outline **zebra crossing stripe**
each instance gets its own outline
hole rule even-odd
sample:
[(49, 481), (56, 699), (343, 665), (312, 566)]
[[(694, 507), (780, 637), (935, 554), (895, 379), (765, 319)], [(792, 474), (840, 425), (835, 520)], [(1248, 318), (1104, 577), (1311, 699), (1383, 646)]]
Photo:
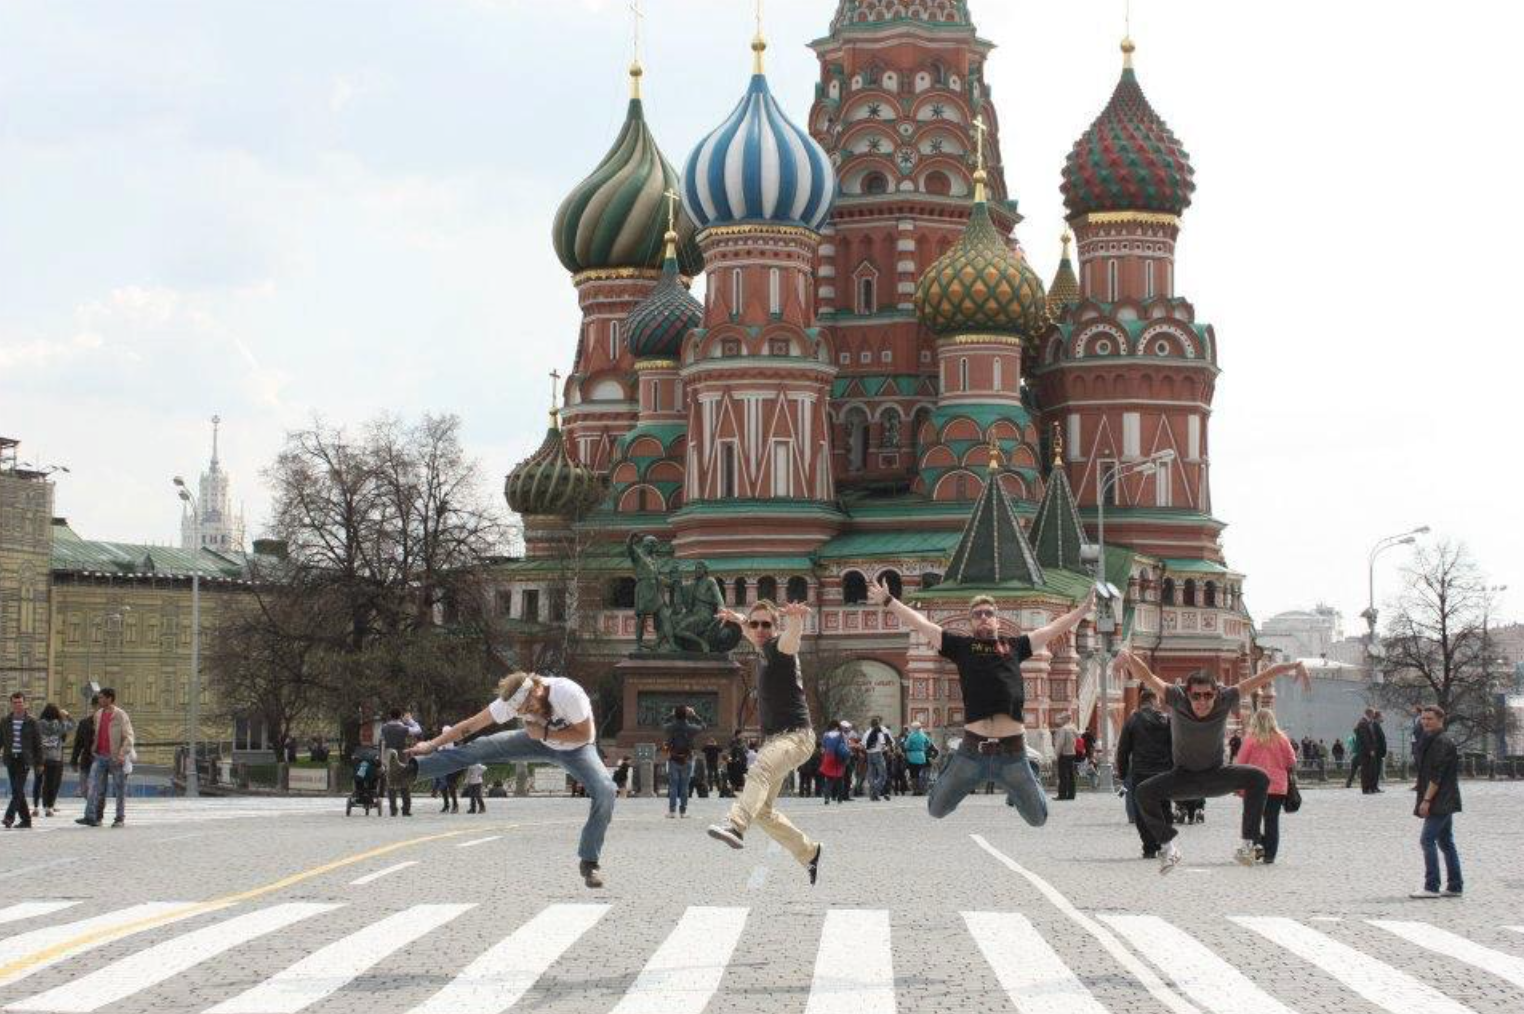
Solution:
[(1372, 925), (1385, 930), (1421, 947), (1482, 969), (1495, 975), (1520, 988), (1524, 988), (1524, 959), (1473, 942), (1456, 934), (1424, 923), (1411, 921), (1368, 920)]
[(1215, 1014), (1295, 1014), (1195, 938), (1156, 916), (1101, 914), (1099, 918), (1124, 936), (1131, 945), (1168, 976), (1189, 998)]
[(78, 904), (74, 899), (64, 901), (34, 901), (17, 903), (0, 909), (0, 924), (21, 921), (35, 917), (54, 913)]
[(549, 906), (506, 938), (482, 954), (458, 974), (455, 979), (408, 1014), (458, 1014), (463, 1010), (474, 1014), (498, 1014), (509, 1009), (568, 948), (597, 923), (610, 907), (604, 904), (555, 904)]
[(475, 904), (419, 904), (403, 910), (321, 948), (260, 984), (210, 1009), (206, 1014), (294, 1014), (339, 990), (385, 958), (473, 908)]
[(276, 905), (232, 917), (212, 925), (193, 930), (133, 954), (58, 987), (9, 1005), (7, 1010), (63, 1014), (83, 1014), (106, 1007), (182, 973), (219, 954), (307, 918), (338, 908), (334, 903), (289, 903)]
[(503, 836), (500, 835), (494, 835), (472, 840), (458, 844), (456, 847), (464, 849), (476, 846), (498, 840)]
[(883, 910), (831, 909), (826, 914), (819, 945), (810, 993), (805, 1014), (894, 1014), (896, 1009), (892, 961), (889, 911)]
[(1394, 1014), (1410, 1014), (1418, 1009), (1430, 1014), (1475, 1014), (1472, 1010), (1406, 973), (1374, 959), (1343, 943), (1288, 918), (1278, 917), (1241, 917), (1230, 917), (1232, 921), (1256, 932), (1314, 965), (1372, 1003)]
[(742, 907), (710, 907), (694, 906), (687, 909), (676, 926), (648, 962), (612, 1014), (701, 1014), (718, 988), (744, 927), (749, 909)]
[(363, 886), (396, 872), (418, 864), (418, 860), (410, 860), (392, 865), (357, 878), (350, 882), (349, 886)]
[(1030, 922), (1018, 913), (962, 912), (968, 930), (1020, 1014), (1108, 1014)]
[[(189, 902), (149, 902), (77, 921), (49, 926), (0, 940), (0, 968), (12, 968), (10, 972), (0, 975), (0, 986), (8, 985), (61, 961), (145, 929), (144, 920), (164, 919), (179, 909), (187, 914), (198, 913)], [(84, 941), (74, 946), (68, 944), (76, 939)]]

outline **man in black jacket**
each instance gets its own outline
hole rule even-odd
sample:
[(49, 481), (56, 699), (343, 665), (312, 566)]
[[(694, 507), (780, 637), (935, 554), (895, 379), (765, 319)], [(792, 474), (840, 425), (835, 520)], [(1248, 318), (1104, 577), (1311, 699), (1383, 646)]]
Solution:
[(1372, 713), (1370, 724), (1372, 747), (1370, 765), (1369, 792), (1374, 793), (1385, 791), (1380, 788), (1380, 780), (1384, 771), (1385, 761), (1388, 751), (1387, 739), (1384, 730), (1382, 713), (1378, 710)]
[(1357, 775), (1360, 779), (1362, 784), (1362, 792), (1368, 794), (1370, 790), (1368, 769), (1373, 745), (1373, 739), (1370, 729), (1370, 721), (1371, 709), (1367, 708), (1353, 729), (1355, 743), (1349, 772), (1346, 782), (1346, 788), (1350, 788)]
[[(1410, 898), (1421, 899), (1463, 896), (1463, 882), (1459, 857), (1453, 837), (1453, 816), (1462, 810), (1458, 779), (1459, 769), (1457, 748), (1444, 733), (1444, 710), (1432, 705), (1424, 708), (1421, 717), (1423, 733), (1417, 753), (1417, 771), (1415, 815), (1424, 821), (1420, 840), (1425, 862), (1425, 882), (1423, 890), (1412, 892)], [(1443, 853), (1446, 878), (1444, 891), (1440, 890), (1439, 856)]]
[(671, 718), (664, 728), (668, 761), (667, 777), (668, 781), (668, 818), (682, 817), (686, 819), (693, 771), (694, 737), (706, 727), (697, 718), (692, 709), (685, 705), (676, 705), (673, 710)]
[[(1149, 831), (1149, 824), (1136, 814), (1136, 787), (1152, 776), (1169, 771), (1172, 766), (1172, 744), (1169, 720), (1157, 707), (1157, 693), (1145, 688), (1140, 695), (1138, 709), (1125, 723), (1119, 739), (1116, 755), (1116, 773), (1128, 787), (1128, 808), (1134, 819), (1142, 844), (1144, 859), (1156, 858), (1161, 845)], [(1169, 802), (1159, 803), (1162, 821), (1170, 821)]]
[[(88, 796), (87, 787), (94, 760), (95, 728), (96, 719), (99, 709), (99, 695), (92, 695), (90, 701), (91, 712), (76, 726), (70, 761), (71, 769), (79, 773), (80, 796)], [(94, 819), (99, 821), (104, 811), (105, 797), (102, 793)]]
[(4, 827), (9, 828), (28, 829), (32, 827), (32, 820), (26, 797), (26, 783), (28, 770), (40, 770), (42, 766), (42, 745), (40, 732), (36, 720), (27, 712), (25, 695), (18, 691), (10, 695), (10, 712), (0, 726), (0, 754), (3, 758), (12, 791), (12, 798), (4, 817)]

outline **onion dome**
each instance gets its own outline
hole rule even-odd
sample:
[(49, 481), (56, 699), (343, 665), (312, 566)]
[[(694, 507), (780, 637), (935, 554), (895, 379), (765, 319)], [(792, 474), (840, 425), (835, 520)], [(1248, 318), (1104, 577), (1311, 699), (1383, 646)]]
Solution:
[(839, 0), (838, 11), (831, 24), (831, 32), (859, 25), (878, 25), (894, 21), (919, 21), (939, 25), (944, 24), (966, 27), (971, 24), (967, 0), (919, 0), (908, 5), (904, 0)]
[(575, 515), (595, 503), (602, 493), (602, 482), (592, 471), (571, 461), (566, 451), (556, 412), (552, 410), (550, 427), (539, 449), (513, 469), (505, 482), (505, 496), (511, 509), (522, 515)]
[(913, 301), (921, 323), (938, 335), (993, 333), (1034, 337), (1045, 327), (1047, 304), (1043, 283), (1022, 257), (1015, 253), (989, 217), (985, 194), (985, 173), (982, 169), (975, 173), (975, 203), (961, 239), (929, 268), (919, 281)]
[(1066, 229), (1062, 236), (1063, 250), (1060, 264), (1047, 293), (1047, 309), (1050, 320), (1057, 320), (1065, 308), (1077, 304), (1081, 299), (1081, 290), (1070, 256), (1069, 247), (1073, 237), (1071, 232)]
[(1070, 218), (1097, 212), (1136, 211), (1179, 215), (1189, 206), (1195, 186), (1189, 156), (1163, 120), (1152, 109), (1139, 85), (1132, 63), (1133, 44), (1129, 38), (1122, 43), (1124, 70), (1108, 105), (1075, 144), (1065, 164), (1061, 189)]
[[(663, 259), (662, 238), (666, 228), (663, 194), (679, 185), (677, 173), (662, 155), (644, 118), (638, 83), (643, 72), (637, 63), (631, 67), (631, 96), (625, 121), (618, 137), (597, 168), (564, 199), (556, 214), (553, 227), (554, 248), (561, 262), (571, 273), (625, 268), (658, 269)], [(693, 225), (685, 218), (677, 225), (680, 236), (680, 267), (690, 276), (702, 270), (702, 258), (693, 240)]]
[(668, 232), (662, 278), (652, 291), (628, 316), (622, 330), (626, 337), (631, 353), (637, 358), (674, 359), (678, 357), (682, 340), (688, 331), (701, 325), (703, 317), (703, 306), (689, 291), (680, 279), (676, 248), (677, 232)]
[(744, 223), (775, 223), (818, 231), (827, 219), (836, 195), (837, 178), (824, 149), (804, 130), (789, 120), (771, 93), (761, 63), (766, 44), (760, 36), (752, 43), (757, 62), (747, 92), (729, 116), (696, 147), (685, 165), (681, 188), (684, 207), (700, 229)]

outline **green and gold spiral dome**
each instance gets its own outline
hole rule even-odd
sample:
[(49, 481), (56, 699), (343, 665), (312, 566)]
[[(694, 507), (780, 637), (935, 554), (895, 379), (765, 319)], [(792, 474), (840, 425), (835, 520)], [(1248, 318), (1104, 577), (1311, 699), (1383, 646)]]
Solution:
[(552, 412), (550, 427), (544, 440), (538, 450), (512, 470), (505, 483), (505, 495), (510, 508), (521, 515), (576, 515), (596, 503), (604, 491), (602, 482), (594, 472), (572, 461), (567, 453), (556, 413)]
[(919, 320), (938, 336), (983, 333), (1034, 337), (1044, 328), (1047, 318), (1046, 293), (1041, 279), (1010, 246), (991, 221), (985, 197), (982, 169), (975, 176), (976, 186), (975, 201), (967, 227), (958, 243), (931, 266), (921, 278), (913, 298)]

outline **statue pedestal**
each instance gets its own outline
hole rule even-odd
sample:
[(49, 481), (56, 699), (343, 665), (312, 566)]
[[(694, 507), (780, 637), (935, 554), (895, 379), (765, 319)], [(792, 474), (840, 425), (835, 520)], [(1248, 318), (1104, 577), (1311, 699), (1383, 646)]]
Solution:
[(695, 739), (700, 746), (712, 735), (720, 745), (727, 745), (733, 732), (737, 708), (743, 694), (742, 665), (726, 655), (651, 652), (633, 655), (616, 664), (615, 670), (623, 679), (623, 727), (615, 741), (622, 750), (641, 743), (663, 744), (665, 737), (663, 727), (670, 719), (673, 707), (679, 704), (690, 706), (707, 729)]

